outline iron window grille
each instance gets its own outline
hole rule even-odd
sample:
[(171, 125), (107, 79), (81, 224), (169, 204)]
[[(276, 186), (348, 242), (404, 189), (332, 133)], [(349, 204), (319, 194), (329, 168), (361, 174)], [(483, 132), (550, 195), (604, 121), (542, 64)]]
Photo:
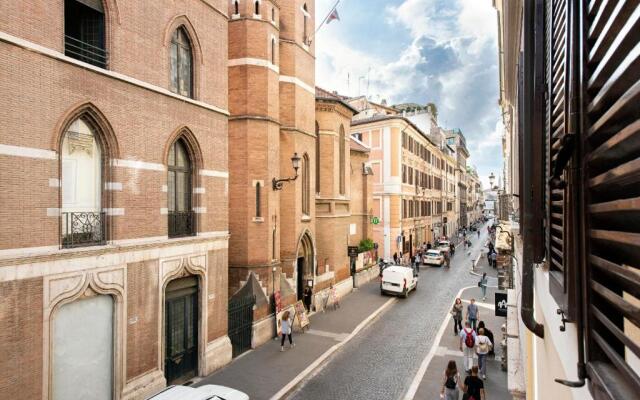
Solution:
[(70, 248), (87, 246), (102, 245), (106, 244), (106, 231), (105, 227), (106, 215), (104, 212), (64, 212), (62, 215), (62, 221), (61, 244), (63, 248)]
[(195, 213), (192, 211), (170, 211), (168, 214), (168, 235), (172, 238), (181, 237), (194, 236), (196, 231), (195, 228)]

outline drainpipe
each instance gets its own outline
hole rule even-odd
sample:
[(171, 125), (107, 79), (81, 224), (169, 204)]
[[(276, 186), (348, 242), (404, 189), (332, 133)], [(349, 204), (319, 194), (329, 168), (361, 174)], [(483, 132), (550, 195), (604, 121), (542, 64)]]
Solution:
[[(531, 168), (536, 168), (542, 160), (536, 160), (525, 151), (524, 157), (525, 171), (523, 175), (523, 188), (526, 194), (523, 199), (524, 208), (523, 213), (523, 254), (521, 292), (521, 319), (528, 329), (540, 338), (544, 338), (544, 326), (534, 319), (534, 251), (531, 238), (534, 234), (534, 224), (541, 223), (535, 219), (533, 211), (537, 205), (533, 203), (532, 192), (536, 185), (530, 176)], [(534, 148), (534, 135), (538, 132), (534, 132), (534, 112), (535, 108), (530, 94), (534, 94), (538, 86), (533, 86), (535, 77), (534, 68), (536, 57), (543, 57), (541, 53), (535, 54), (541, 47), (537, 46), (536, 35), (538, 35), (537, 40), (541, 40), (543, 32), (535, 32), (536, 17), (542, 16), (542, 1), (524, 1), (524, 8), (524, 95), (523, 114), (524, 121), (523, 126), (524, 130), (522, 139), (525, 150)], [(536, 27), (541, 28), (543, 23), (538, 23)], [(515, 244), (512, 239), (512, 249)]]

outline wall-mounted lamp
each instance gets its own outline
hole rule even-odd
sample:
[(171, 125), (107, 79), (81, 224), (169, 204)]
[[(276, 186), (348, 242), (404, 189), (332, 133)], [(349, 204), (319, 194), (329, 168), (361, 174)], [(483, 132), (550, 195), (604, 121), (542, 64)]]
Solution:
[(295, 152), (291, 159), (293, 167), (295, 171), (295, 176), (290, 178), (283, 178), (279, 179), (273, 178), (272, 183), (272, 187), (274, 191), (278, 190), (282, 190), (284, 182), (288, 182), (297, 180), (298, 174), (298, 170), (300, 166), (300, 162), (301, 158)]

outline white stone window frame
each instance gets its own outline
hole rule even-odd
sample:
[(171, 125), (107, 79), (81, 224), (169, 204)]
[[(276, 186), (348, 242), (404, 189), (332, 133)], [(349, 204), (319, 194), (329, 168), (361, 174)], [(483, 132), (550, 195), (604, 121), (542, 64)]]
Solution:
[[(306, 31), (306, 35), (303, 39), (302, 47), (308, 52), (310, 51), (310, 47), (308, 41), (309, 37), (312, 33), (310, 31)], [(308, 21), (311, 21), (311, 14), (306, 10), (305, 9), (306, 3), (302, 3), (304, 4), (300, 7), (302, 14), (308, 18)], [(303, 26), (303, 32), (306, 28), (306, 26)]]
[[(252, 4), (253, 10), (253, 19), (262, 19), (262, 0), (254, 0)], [(260, 13), (256, 14), (255, 11), (255, 7), (257, 3)]]
[[(278, 59), (279, 54), (278, 49), (279, 45), (278, 40), (274, 34), (271, 34), (268, 39), (268, 44), (267, 42), (268, 50), (268, 57), (267, 62), (272, 66), (274, 70), (278, 68), (279, 62), (279, 57)], [(273, 42), (273, 47), (272, 45)]]
[(231, 0), (231, 4), (234, 10), (235, 10), (237, 6), (238, 13), (232, 13), (231, 15), (231, 19), (239, 19), (241, 15), (240, 10), (240, 0)]

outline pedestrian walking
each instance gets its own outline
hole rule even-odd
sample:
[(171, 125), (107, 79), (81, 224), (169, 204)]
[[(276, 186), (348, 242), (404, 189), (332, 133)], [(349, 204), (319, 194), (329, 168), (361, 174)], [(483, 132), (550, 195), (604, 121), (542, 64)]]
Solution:
[(332, 283), (331, 282), (329, 291), (332, 304), (334, 310), (340, 308), (340, 302), (337, 294), (337, 290), (334, 288)]
[(427, 243), (427, 250), (428, 250), (432, 249), (432, 245), (430, 241)]
[(478, 228), (477, 233), (478, 238), (480, 238), (480, 231)]
[(483, 380), (478, 377), (478, 367), (474, 365), (471, 371), (471, 375), (466, 377), (464, 383), (463, 390), (464, 392), (463, 396), (463, 400), (486, 400)]
[[(494, 336), (492, 331), (486, 327), (485, 322), (483, 321), (479, 321), (478, 326), (478, 330), (483, 329), (484, 329), (484, 335), (488, 337), (491, 342), (491, 343), (495, 343), (494, 340)], [(495, 345), (490, 348), (488, 355), (491, 359), (495, 357), (495, 353), (494, 348), (495, 350)]]
[(290, 348), (296, 347), (295, 346), (292, 339), (292, 324), (293, 322), (289, 311), (285, 311), (282, 316), (281, 321), (281, 352), (284, 351), (284, 347), (285, 339), (288, 335), (288, 339)]
[(421, 253), (417, 252), (414, 259), (414, 263), (415, 267), (414, 267), (416, 271), (419, 271), (419, 267), (421, 260)]
[(467, 307), (467, 321), (474, 330), (476, 329), (476, 325), (479, 317), (479, 311), (478, 307), (475, 303), (475, 299), (473, 297), (470, 301), (470, 303)]
[(307, 312), (311, 312), (312, 291), (311, 287), (307, 285), (304, 289), (303, 292), (303, 303)]
[(493, 268), (497, 268), (497, 254), (494, 250), (493, 253), (491, 255), (491, 264)]
[(450, 267), (450, 256), (449, 252), (443, 252), (444, 256), (444, 263), (447, 268)]
[(484, 328), (479, 328), (478, 333), (476, 337), (476, 351), (478, 358), (478, 364), (480, 372), (482, 379), (486, 379), (486, 363), (488, 354), (493, 344), (490, 340), (485, 334)]
[(458, 336), (460, 330), (462, 330), (462, 325), (463, 309), (464, 307), (460, 298), (456, 298), (453, 306), (451, 312), (454, 322), (453, 326), (454, 330), (454, 336)]
[(478, 285), (481, 289), (483, 298), (482, 299), (483, 301), (486, 300), (486, 294), (488, 282), (488, 278), (486, 273), (487, 272), (483, 273), (481, 280), (478, 283)]
[(446, 400), (459, 400), (459, 389), (463, 388), (459, 372), (458, 372), (456, 364), (454, 360), (450, 360), (447, 365), (447, 367), (444, 372), (443, 382), (440, 397)]
[(397, 265), (398, 265), (398, 254), (396, 251), (393, 255), (394, 264)]
[(460, 351), (462, 351), (464, 356), (463, 361), (463, 366), (468, 374), (473, 366), (474, 352), (476, 340), (476, 333), (471, 327), (470, 323), (467, 321), (464, 328), (459, 332)]

